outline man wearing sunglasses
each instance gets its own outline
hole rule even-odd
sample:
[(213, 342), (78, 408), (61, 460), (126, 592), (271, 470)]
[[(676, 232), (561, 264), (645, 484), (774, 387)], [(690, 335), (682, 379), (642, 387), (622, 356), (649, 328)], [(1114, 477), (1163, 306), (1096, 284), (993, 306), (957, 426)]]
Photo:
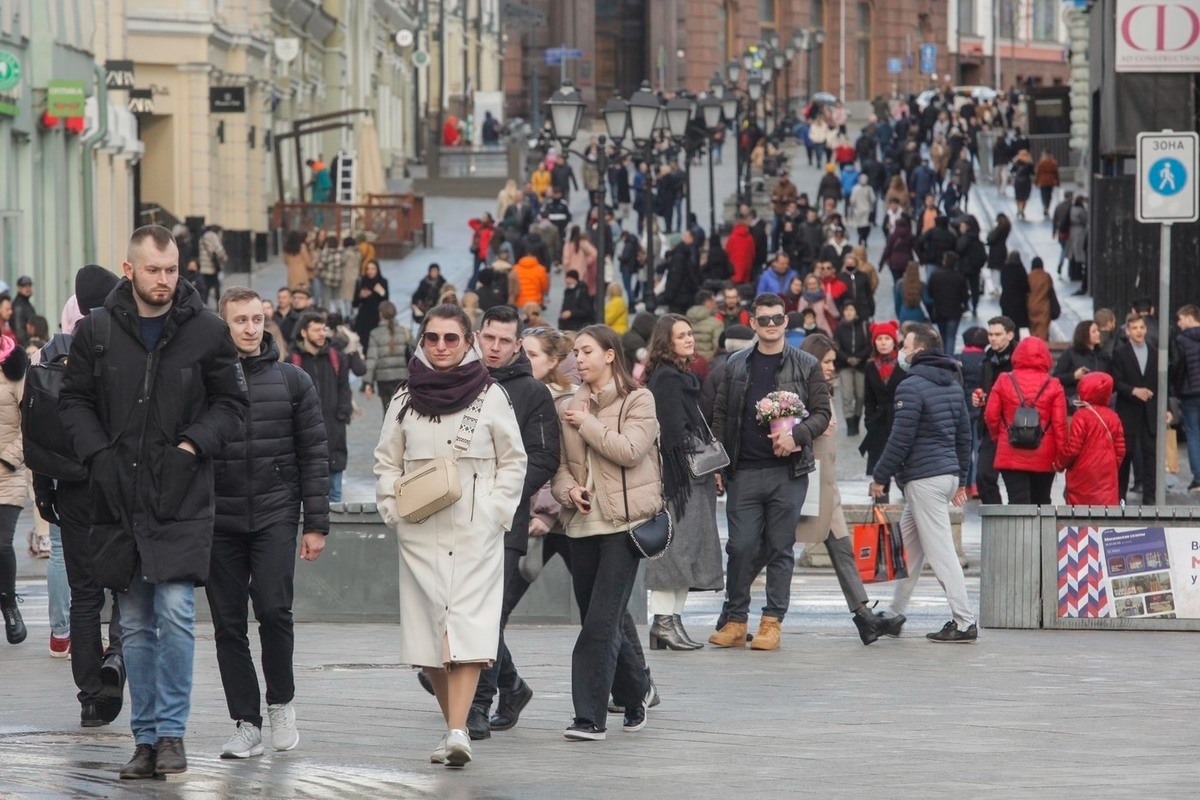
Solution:
[[(757, 296), (751, 305), (751, 325), (757, 337), (756, 346), (730, 356), (716, 399), (712, 429), (730, 456), (730, 466), (717, 479), (719, 489), (727, 481), (729, 537), (727, 547), (726, 598), (718, 630), (708, 641), (718, 647), (745, 647), (752, 584), (766, 564), (766, 604), (751, 648), (772, 651), (780, 646), (780, 626), (789, 605), (794, 556), (795, 530), (808, 487), (808, 476), (815, 468), (811, 444), (828, 427), (831, 416), (829, 390), (815, 357), (785, 344), (786, 316), (782, 297), (766, 292)], [(789, 430), (774, 433), (756, 420), (755, 407), (770, 391), (794, 391), (809, 413)]]

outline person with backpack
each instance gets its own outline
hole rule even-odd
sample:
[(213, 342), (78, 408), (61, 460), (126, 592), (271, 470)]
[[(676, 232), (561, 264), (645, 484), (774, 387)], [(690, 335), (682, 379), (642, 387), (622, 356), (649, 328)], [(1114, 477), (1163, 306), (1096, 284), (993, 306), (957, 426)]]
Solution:
[(1067, 439), (1066, 405), (1063, 387), (1050, 373), (1053, 364), (1046, 342), (1031, 336), (1018, 344), (1012, 358), (1012, 373), (998, 376), (987, 399), (984, 417), (989, 434), (996, 443), (995, 467), (1003, 477), (1010, 505), (1049, 505), (1056, 462)]
[(238, 351), (250, 406), (241, 431), (214, 457), (215, 526), (206, 593), (213, 619), (217, 658), (228, 711), (237, 728), (222, 750), (221, 758), (245, 758), (263, 754), (263, 721), (259, 688), (247, 635), (247, 604), (252, 601), (259, 628), (272, 749), (282, 751), (292, 750), (300, 743), (292, 703), (294, 697), (292, 608), (297, 526), (301, 527), (300, 559), (314, 562), (322, 553), (328, 531), (328, 456), (324, 424), (315, 386), (299, 367), (278, 361), (278, 343), (263, 328), (262, 298), (252, 289), (233, 287), (223, 293), (218, 310)]
[(319, 313), (309, 312), (302, 316), (297, 324), (296, 340), (289, 354), (288, 361), (306, 372), (316, 387), (328, 444), (329, 474), (329, 503), (342, 502), (342, 484), (348, 458), (347, 429), (353, 410), (351, 389), (349, 383), (349, 366), (345, 361), (346, 357), (330, 340), (325, 319)]
[(69, 318), (65, 310), (63, 316), (63, 333), (56, 334), (41, 352), (39, 363), (27, 373), (22, 409), (23, 450), (26, 466), (34, 472), (33, 482), (36, 507), (43, 518), (61, 528), (62, 548), (70, 594), (71, 666), (80, 705), (80, 726), (97, 727), (111, 723), (122, 710), (126, 674), (123, 655), (118, 594), (112, 591), (112, 610), (108, 630), (108, 647), (103, 647), (101, 614), (105, 603), (105, 590), (94, 574), (90, 541), (91, 519), (91, 497), (87, 469), (76, 453), (59, 413), (59, 398), (66, 370), (73, 334), (79, 323), (102, 305), (119, 280), (112, 271), (97, 265), (86, 265), (75, 274), (75, 297), (77, 313)]

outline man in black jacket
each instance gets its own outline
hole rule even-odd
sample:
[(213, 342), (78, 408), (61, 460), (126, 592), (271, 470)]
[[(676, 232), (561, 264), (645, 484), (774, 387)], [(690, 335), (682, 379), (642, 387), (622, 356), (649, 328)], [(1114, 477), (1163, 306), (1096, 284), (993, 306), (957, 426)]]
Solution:
[(921, 263), (934, 270), (943, 263), (943, 256), (947, 253), (956, 252), (957, 238), (949, 227), (949, 219), (944, 215), (939, 215), (936, 219), (934, 227), (926, 231), (919, 236), (916, 243), (916, 250), (921, 259)]
[(592, 322), (595, 316), (595, 310), (594, 301), (586, 285), (581, 282), (578, 270), (567, 270), (564, 279), (565, 284), (558, 325), (559, 329), (578, 331)]
[(898, 636), (905, 621), (903, 615), (927, 559), (945, 593), (954, 618), (939, 631), (926, 635), (933, 642), (974, 642), (978, 636), (975, 618), (970, 609), (964, 576), (953, 542), (949, 505), (962, 506), (968, 497), (965, 484), (970, 463), (971, 437), (969, 415), (958, 378), (958, 362), (943, 352), (937, 333), (928, 324), (917, 324), (906, 334), (897, 365), (910, 374), (896, 389), (894, 425), (886, 446), (874, 470), (869, 490), (872, 498), (883, 498), (893, 477), (902, 487), (906, 503), (899, 525), (906, 552), (908, 575), (897, 584), (890, 609), (888, 635)]
[[(724, 477), (717, 477), (719, 489), (728, 480), (727, 516), (729, 525), (727, 588), (721, 627), (708, 641), (717, 647), (745, 647), (751, 588), (765, 561), (767, 572), (766, 605), (751, 647), (757, 650), (776, 650), (780, 643), (780, 625), (789, 606), (794, 557), (795, 530), (808, 487), (808, 476), (814, 469), (812, 441), (824, 432), (831, 418), (829, 389), (815, 357), (786, 345), (784, 301), (777, 294), (759, 294), (751, 304), (751, 322), (758, 339), (757, 347), (730, 356), (715, 402), (712, 428), (717, 440), (722, 442), (731, 460)], [(773, 390), (797, 393), (809, 415), (787, 430), (772, 431), (756, 420), (755, 405)]]
[(1117, 344), (1114, 350), (1111, 367), (1116, 393), (1116, 411), (1124, 428), (1126, 455), (1119, 469), (1118, 486), (1120, 501), (1125, 502), (1132, 468), (1136, 481), (1142, 484), (1141, 505), (1152, 505), (1155, 501), (1156, 483), (1156, 405), (1158, 351), (1148, 342), (1146, 320), (1135, 311), (1128, 315), (1124, 326), (1128, 341)]
[(325, 427), (329, 464), (329, 503), (341, 503), (343, 476), (348, 460), (347, 429), (353, 412), (352, 393), (349, 383), (350, 366), (346, 355), (334, 345), (330, 339), (325, 319), (318, 313), (308, 312), (297, 322), (296, 339), (287, 360), (308, 374), (316, 388)]
[(225, 290), (219, 308), (240, 357), (248, 389), (249, 407), (243, 428), (215, 458), (216, 518), (207, 595), (213, 619), (218, 664), (230, 716), (238, 727), (221, 752), (222, 758), (244, 758), (263, 754), (260, 692), (247, 636), (247, 601), (252, 600), (259, 627), (272, 745), (276, 751), (292, 750), (299, 742), (292, 700), (294, 696), (292, 604), (296, 541), (301, 505), (304, 509), (300, 557), (311, 562), (321, 555), (329, 528), (328, 499), (329, 464), (324, 424), (316, 389), (307, 374), (292, 364), (280, 363), (278, 343), (263, 328), (262, 298), (253, 290), (237, 287)]
[(868, 322), (873, 319), (875, 311), (875, 300), (869, 276), (860, 270), (857, 257), (851, 253), (843, 256), (841, 260), (842, 268), (837, 277), (847, 286), (848, 291), (839, 298), (839, 307), (843, 307), (847, 303), (853, 303), (856, 308), (858, 317)]
[(121, 591), (123, 647), (131, 699), (131, 723), (136, 745), (134, 756), (120, 771), (121, 778), (145, 778), (187, 771), (183, 740), (189, 708), (194, 656), (194, 586), (207, 580), (213, 531), (213, 457), (240, 431), (247, 402), (245, 383), (234, 347), (223, 322), (204, 305), (192, 284), (179, 280), (179, 252), (168, 229), (151, 224), (137, 229), (131, 237), (122, 280), (106, 299), (103, 313), (92, 313), (76, 330), (60, 397), (61, 418), (80, 459), (89, 466), (91, 482), (93, 568), (98, 583)]
[[(985, 407), (987, 398), (1000, 374), (1013, 371), (1012, 356), (1018, 342), (1017, 330), (1014, 321), (1004, 316), (998, 316), (988, 320), (987, 332), (989, 345), (985, 351), (982, 370), (981, 393), (972, 399), (972, 406), (981, 409)], [(979, 498), (982, 504), (998, 505), (1003, 502), (999, 487), (999, 474), (994, 465), (997, 444), (991, 438), (986, 425), (980, 424), (978, 432), (979, 446), (976, 471), (976, 485)]]
[[(513, 595), (512, 587), (519, 576), (519, 561), (527, 551), (530, 521), (530, 499), (557, 471), (560, 456), (558, 419), (551, 394), (544, 384), (534, 378), (529, 360), (523, 351), (519, 317), (515, 308), (503, 304), (488, 310), (483, 317), (479, 340), (484, 362), (492, 377), (507, 393), (519, 423), (528, 460), (522, 496), (510, 530), (505, 535), (505, 594), (501, 615), (501, 635), (498, 655), (494, 666), (481, 674), (474, 701), (468, 716), (468, 733), (472, 739), (488, 739), (491, 730), (507, 731), (517, 724), (520, 713), (534, 693), (518, 674), (503, 636), (508, 618), (521, 594)], [(488, 712), (498, 688), (500, 695), (497, 713), (489, 719)]]
[(942, 259), (939, 265), (929, 277), (927, 287), (931, 300), (930, 316), (936, 326), (948, 352), (952, 352), (963, 313), (970, 301), (970, 289), (967, 279), (957, 270), (958, 256), (954, 251), (948, 251), (942, 255)]
[(673, 313), (685, 314), (691, 306), (700, 285), (698, 265), (694, 262), (693, 237), (690, 231), (685, 230), (681, 235), (680, 241), (666, 253), (666, 279), (663, 291), (657, 298), (659, 304), (668, 306)]

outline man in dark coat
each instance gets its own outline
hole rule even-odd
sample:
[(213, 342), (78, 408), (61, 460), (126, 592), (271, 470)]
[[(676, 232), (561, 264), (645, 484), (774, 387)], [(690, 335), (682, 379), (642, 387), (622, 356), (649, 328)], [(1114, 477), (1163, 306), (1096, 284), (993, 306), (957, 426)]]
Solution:
[(329, 462), (325, 429), (316, 389), (308, 375), (295, 365), (279, 362), (279, 344), (263, 329), (262, 300), (256, 291), (230, 287), (220, 299), (220, 312), (240, 357), (251, 404), (242, 429), (215, 458), (216, 520), (207, 595), (212, 614), (217, 656), (227, 707), (237, 729), (221, 751), (224, 758), (244, 758), (263, 754), (261, 695), (247, 636), (247, 603), (252, 600), (259, 629), (273, 750), (292, 750), (299, 742), (292, 702), (295, 692), (293, 669), (294, 638), (292, 612), (297, 527), (303, 518), (300, 557), (311, 562), (321, 555), (329, 529), (328, 498)]
[(122, 778), (145, 778), (187, 771), (183, 740), (189, 708), (194, 656), (194, 586), (207, 580), (214, 521), (213, 458), (240, 431), (247, 403), (245, 380), (224, 323), (205, 307), (193, 285), (179, 279), (179, 253), (169, 230), (150, 224), (134, 231), (123, 267), (125, 277), (105, 300), (103, 313), (92, 313), (75, 331), (60, 399), (61, 417), (81, 461), (89, 467), (92, 489), (91, 539), (95, 580), (121, 592), (123, 646), (132, 705), (131, 722), (136, 748), (132, 759), (120, 770)]
[(331, 341), (324, 318), (319, 313), (311, 312), (301, 317), (296, 328), (296, 341), (291, 350), (288, 361), (308, 374), (316, 388), (320, 404), (328, 446), (329, 468), (329, 502), (341, 503), (343, 474), (348, 460), (347, 429), (353, 410), (347, 357)]
[(957, 269), (958, 257), (955, 252), (946, 252), (943, 256), (940, 264), (929, 277), (927, 288), (931, 301), (930, 306), (930, 318), (936, 326), (948, 352), (952, 352), (961, 318), (970, 300), (970, 291), (968, 281)]
[(38, 315), (30, 299), (34, 289), (32, 278), (24, 274), (18, 278), (16, 286), (16, 292), (12, 300), (12, 317), (10, 326), (22, 346), (27, 345), (30, 337), (26, 329), (26, 323)]
[(1134, 311), (1126, 319), (1125, 330), (1128, 340), (1117, 344), (1113, 353), (1111, 369), (1116, 391), (1116, 411), (1120, 418), (1125, 435), (1126, 455), (1120, 466), (1118, 476), (1118, 488), (1120, 500), (1125, 503), (1131, 469), (1137, 482), (1142, 484), (1141, 505), (1151, 505), (1155, 503), (1156, 481), (1156, 433), (1158, 352), (1148, 341), (1146, 320)]
[(937, 333), (928, 324), (916, 324), (907, 332), (897, 364), (910, 374), (896, 389), (894, 422), (889, 440), (874, 470), (869, 490), (873, 498), (883, 497), (894, 477), (902, 487), (906, 502), (899, 526), (907, 554), (908, 575), (897, 584), (888, 616), (892, 623), (889, 635), (899, 635), (904, 619), (903, 615), (927, 559), (945, 592), (953, 617), (940, 631), (927, 634), (927, 639), (937, 642), (974, 642), (977, 637), (976, 620), (970, 608), (964, 576), (953, 542), (949, 505), (962, 506), (967, 499), (966, 480), (971, 459), (970, 418), (961, 388), (957, 361), (944, 353)]
[(939, 215), (936, 219), (934, 227), (927, 230), (918, 237), (916, 244), (916, 248), (921, 260), (922, 264), (929, 265), (935, 268), (943, 263), (943, 258), (946, 253), (955, 253), (957, 246), (957, 237), (949, 228), (949, 218), (944, 215)]
[[(997, 316), (988, 320), (987, 327), (988, 346), (985, 350), (982, 368), (981, 394), (971, 402), (973, 407), (982, 410), (995, 383), (1002, 374), (1013, 371), (1012, 358), (1018, 342), (1018, 330), (1013, 320), (1005, 316)], [(978, 430), (979, 448), (976, 471), (976, 485), (981, 504), (998, 505), (1002, 503), (999, 485), (999, 473), (995, 468), (996, 444), (985, 425), (980, 424)]]
[[(552, 396), (544, 384), (533, 377), (531, 365), (523, 350), (518, 312), (510, 306), (498, 306), (485, 313), (479, 337), (481, 354), (492, 378), (506, 391), (517, 418), (527, 456), (527, 466), (522, 496), (510, 530), (505, 535), (505, 594), (501, 614), (501, 634), (498, 656), (492, 668), (482, 672), (468, 719), (468, 732), (472, 739), (488, 739), (491, 730), (507, 731), (517, 724), (520, 713), (534, 694), (518, 673), (504, 639), (503, 632), (510, 614), (526, 588), (519, 579), (519, 561), (527, 551), (531, 524), (530, 499), (553, 475), (558, 468), (560, 432)], [(488, 711), (498, 690), (500, 695), (496, 714), (489, 718)], [(547, 530), (537, 530), (543, 536)]]
[(696, 293), (700, 288), (700, 282), (698, 265), (694, 263), (693, 237), (690, 231), (684, 230), (679, 242), (666, 253), (666, 280), (664, 290), (657, 298), (660, 305), (668, 305), (672, 313), (685, 314), (692, 304)]
[(843, 268), (838, 274), (838, 278), (847, 286), (848, 291), (839, 298), (839, 307), (848, 302), (854, 303), (859, 317), (868, 322), (875, 316), (875, 302), (869, 276), (860, 270), (857, 257), (851, 253), (842, 257)]
[(564, 277), (565, 285), (558, 324), (559, 330), (580, 330), (593, 322), (595, 315), (595, 307), (594, 300), (586, 285), (580, 281), (580, 276), (577, 270), (568, 270)]

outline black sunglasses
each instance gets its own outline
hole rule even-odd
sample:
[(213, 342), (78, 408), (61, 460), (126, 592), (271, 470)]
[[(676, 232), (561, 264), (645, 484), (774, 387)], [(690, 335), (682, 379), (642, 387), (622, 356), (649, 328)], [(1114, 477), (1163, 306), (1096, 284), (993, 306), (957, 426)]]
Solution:
[(759, 327), (773, 327), (783, 325), (786, 320), (786, 314), (777, 314), (768, 316), (764, 315), (755, 317), (755, 321)]
[(463, 337), (458, 333), (447, 333), (441, 336), (434, 332), (426, 331), (423, 335), (423, 339), (426, 346), (436, 346), (441, 339), (449, 347), (454, 347), (458, 345)]

